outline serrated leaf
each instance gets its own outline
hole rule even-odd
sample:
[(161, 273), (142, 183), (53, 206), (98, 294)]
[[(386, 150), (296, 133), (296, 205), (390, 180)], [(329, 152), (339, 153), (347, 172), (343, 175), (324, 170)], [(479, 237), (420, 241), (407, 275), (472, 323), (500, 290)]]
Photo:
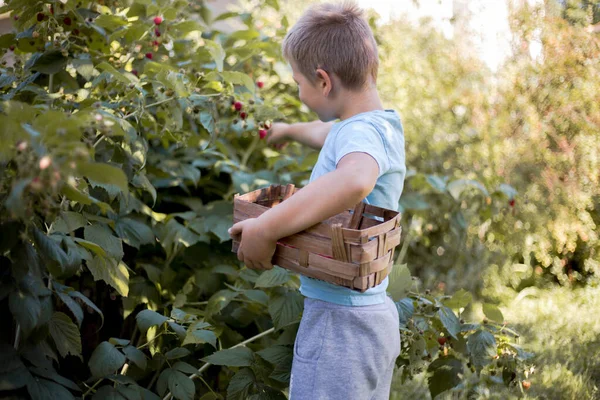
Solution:
[(489, 196), (487, 189), (479, 182), (475, 180), (462, 179), (458, 179), (449, 183), (446, 188), (453, 198), (458, 201), (460, 198), (461, 193), (465, 190), (469, 188), (474, 188), (478, 190), (485, 196)]
[(231, 379), (227, 388), (227, 400), (246, 400), (250, 389), (256, 380), (254, 373), (251, 369), (247, 368), (243, 368), (234, 375)]
[(9, 294), (9, 307), (13, 316), (18, 323), (25, 334), (29, 334), (38, 324), (40, 320), (42, 309), (41, 304), (37, 296), (33, 296), (25, 293), (19, 290), (15, 290)]
[(113, 374), (120, 368), (121, 368), (126, 361), (126, 356), (117, 349), (106, 340), (98, 345), (92, 354), (88, 363), (92, 376), (98, 378)]
[(155, 326), (160, 325), (167, 321), (168, 318), (154, 311), (146, 309), (139, 312), (136, 316), (136, 320), (138, 327), (142, 332), (146, 332), (151, 326)]
[(197, 372), (198, 372), (198, 368), (195, 367), (187, 363), (182, 361), (179, 361), (174, 364), (172, 368), (181, 372), (185, 374), (193, 374)]
[(208, 343), (212, 345), (212, 346), (216, 348), (216, 342), (217, 338), (214, 332), (209, 330), (201, 329), (194, 329), (193, 326), (187, 331), (183, 344), (183, 345), (190, 344), (199, 344)]
[(255, 287), (263, 287), (265, 288), (281, 286), (282, 284), (287, 282), (291, 277), (288, 271), (278, 266), (273, 266), (273, 268), (262, 272), (255, 283)]
[(129, 400), (125, 396), (120, 393), (117, 389), (113, 387), (108, 385), (104, 385), (99, 388), (93, 396), (91, 400)]
[(50, 329), (50, 335), (56, 344), (56, 348), (61, 356), (65, 357), (69, 354), (76, 356), (81, 357), (81, 336), (77, 327), (66, 314), (59, 312), (55, 312), (50, 320), (50, 324), (48, 326)]
[(28, 384), (31, 377), (27, 368), (12, 345), (4, 342), (0, 342), (0, 354), (2, 354), (2, 361), (0, 365), (0, 391), (6, 391), (18, 389)]
[(400, 265), (394, 265), (392, 270), (390, 274), (389, 281), (388, 291), (394, 301), (398, 301), (403, 298), (407, 295), (409, 290), (412, 285), (412, 281), (411, 274), (406, 264), (402, 264)]
[(299, 320), (300, 315), (303, 309), (303, 298), (297, 291), (289, 290), (282, 293), (277, 293), (272, 296), (269, 302), (268, 309), (276, 329), (279, 329)]
[(438, 316), (443, 325), (452, 337), (456, 339), (457, 335), (460, 331), (460, 322), (458, 318), (450, 308), (443, 306), (438, 310)]
[(63, 303), (63, 304), (67, 306), (75, 318), (79, 327), (80, 327), (84, 317), (83, 309), (73, 298), (66, 293), (60, 291), (56, 291), (58, 296)]
[(474, 366), (479, 370), (491, 362), (493, 356), (497, 355), (497, 345), (494, 336), (489, 332), (485, 330), (478, 330), (467, 338), (467, 348)]
[(254, 82), (251, 77), (244, 73), (236, 71), (223, 71), (221, 74), (225, 80), (233, 84), (239, 85), (243, 85), (253, 94), (255, 90), (255, 86)]
[(471, 303), (472, 299), (472, 294), (464, 289), (460, 289), (459, 291), (455, 292), (451, 298), (443, 301), (444, 305), (450, 308), (455, 309), (459, 309), (464, 308)]
[(168, 386), (175, 399), (182, 400), (193, 400), (195, 392), (195, 386), (192, 380), (191, 380), (185, 375), (179, 371), (175, 370), (172, 370), (168, 377)]
[(124, 346), (123, 351), (128, 359), (139, 367), (140, 369), (145, 370), (147, 366), (147, 361), (146, 357), (142, 351), (131, 345), (129, 345), (125, 347)]
[(268, 304), (269, 298), (267, 294), (262, 290), (245, 290), (242, 294), (252, 301), (266, 306)]
[(119, 218), (115, 225), (115, 230), (118, 236), (126, 243), (131, 246), (139, 249), (141, 245), (154, 243), (155, 239), (154, 233), (150, 227), (144, 223), (138, 221), (131, 218)]
[(192, 353), (187, 349), (182, 347), (177, 347), (165, 353), (165, 357), (170, 360), (181, 358), (188, 356), (188, 355)]
[(499, 323), (503, 323), (504, 319), (503, 315), (500, 309), (496, 306), (488, 303), (484, 303), (482, 307), (483, 308), (483, 312), (488, 319), (495, 322)]
[(261, 350), (256, 353), (261, 357), (270, 363), (275, 365), (285, 360), (290, 356), (293, 355), (292, 348), (288, 346), (280, 345), (276, 345)]
[(239, 292), (235, 292), (227, 289), (223, 289), (213, 294), (208, 301), (208, 304), (206, 308), (206, 313), (210, 315), (219, 313), (222, 309), (226, 307), (234, 298), (238, 297)]
[(406, 328), (409, 320), (413, 315), (415, 310), (412, 298), (405, 298), (395, 303), (398, 311), (399, 317), (399, 322), (401, 327)]
[(429, 366), (427, 370), (430, 375), (428, 378), (428, 384), (432, 399), (441, 393), (442, 393), (453, 388), (462, 382), (463, 366), (462, 362), (454, 357), (450, 356), (446, 357), (441, 357), (433, 361)]
[(103, 280), (117, 291), (121, 296), (125, 297), (128, 295), (129, 287), (129, 273), (124, 263), (113, 259), (99, 256), (95, 256), (92, 261), (86, 263), (95, 280)]
[(239, 347), (235, 348), (223, 350), (216, 352), (209, 356), (201, 360), (215, 365), (221, 365), (233, 367), (241, 367), (248, 366), (252, 365), (254, 358), (253, 352), (249, 349), (245, 347)]
[(104, 316), (102, 312), (91, 300), (81, 293), (77, 291), (72, 291), (68, 294), (72, 297), (82, 300), (87, 306), (91, 308), (97, 313), (101, 316), (101, 327), (103, 326), (104, 320)]
[(96, 224), (85, 227), (84, 232), (85, 240), (89, 241), (98, 245), (107, 253), (111, 256), (117, 259), (121, 259), (124, 254), (121, 240), (112, 234), (111, 230), (102, 224), (96, 223)]
[(32, 399), (39, 400), (51, 400), (62, 399), (66, 400), (75, 399), (71, 392), (64, 387), (52, 381), (40, 378), (30, 378), (27, 384), (27, 389)]
[(123, 170), (114, 166), (103, 163), (93, 162), (80, 162), (77, 166), (78, 173), (93, 180), (94, 181), (102, 184), (115, 185), (124, 193), (128, 193), (128, 180)]
[(217, 71), (222, 72), (223, 70), (223, 64), (226, 54), (223, 48), (220, 43), (211, 40), (205, 39), (205, 46), (215, 62)]
[(50, 75), (55, 74), (59, 72), (64, 69), (68, 62), (68, 58), (63, 55), (61, 50), (53, 49), (47, 51), (37, 58), (31, 67), (32, 70), (40, 72), (46, 74)]

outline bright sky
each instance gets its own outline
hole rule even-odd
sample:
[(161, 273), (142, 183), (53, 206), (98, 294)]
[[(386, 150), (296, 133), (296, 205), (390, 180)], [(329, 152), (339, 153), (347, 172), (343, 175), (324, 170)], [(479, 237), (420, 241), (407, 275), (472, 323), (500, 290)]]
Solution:
[(448, 37), (452, 37), (455, 32), (450, 21), (454, 14), (454, 8), (466, 10), (472, 15), (469, 28), (476, 35), (471, 37), (475, 39), (475, 50), (491, 69), (495, 70), (509, 51), (508, 41), (510, 33), (508, 23), (508, 11), (506, 2), (501, 0), (420, 0), (417, 7), (412, 0), (358, 0), (359, 5), (364, 8), (374, 8), (382, 17), (383, 23), (392, 18), (404, 15), (408, 16), (411, 20), (416, 21), (423, 17), (430, 17), (433, 21), (435, 26), (439, 29)]

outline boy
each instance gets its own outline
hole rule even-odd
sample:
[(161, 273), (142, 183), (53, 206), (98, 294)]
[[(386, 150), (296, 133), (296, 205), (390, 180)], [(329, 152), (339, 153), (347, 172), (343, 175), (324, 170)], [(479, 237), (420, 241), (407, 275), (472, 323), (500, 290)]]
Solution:
[[(234, 225), (229, 233), (243, 235), (237, 257), (252, 269), (270, 269), (277, 240), (303, 230), (334, 215), (351, 208), (360, 201), (396, 210), (405, 177), (403, 130), (398, 114), (391, 110), (384, 110), (376, 88), (378, 57), (374, 37), (359, 8), (352, 3), (319, 5), (309, 9), (291, 29), (284, 40), (283, 47), (284, 56), (291, 64), (294, 80), (298, 83), (300, 100), (318, 114), (321, 121), (290, 125), (282, 123), (274, 124), (270, 131), (268, 142), (278, 143), (291, 139), (321, 150), (308, 185), (284, 202), (255, 219), (246, 220)], [(387, 278), (378, 286), (363, 293), (302, 276), (300, 292), (306, 297), (304, 311), (295, 344), (290, 389), (290, 400), (377, 400), (388, 399), (395, 361), (400, 351), (399, 321), (396, 307), (386, 294)]]

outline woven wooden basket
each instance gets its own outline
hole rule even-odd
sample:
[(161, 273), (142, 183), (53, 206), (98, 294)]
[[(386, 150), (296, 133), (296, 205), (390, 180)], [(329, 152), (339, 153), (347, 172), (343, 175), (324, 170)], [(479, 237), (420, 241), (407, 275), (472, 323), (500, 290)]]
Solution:
[[(348, 210), (294, 235), (280, 239), (277, 244), (276, 250), (272, 260), (273, 264), (304, 275), (363, 292), (380, 284), (389, 273), (392, 267), (394, 250), (400, 242), (401, 231), (400, 222), (401, 216), (398, 212), (366, 204), (361, 202), (352, 210)], [(241, 195), (236, 195), (234, 199), (234, 223), (250, 218), (254, 218), (292, 196), (298, 190), (291, 184), (286, 186), (275, 185)], [(233, 242), (232, 252), (237, 252), (240, 238), (236, 237)]]

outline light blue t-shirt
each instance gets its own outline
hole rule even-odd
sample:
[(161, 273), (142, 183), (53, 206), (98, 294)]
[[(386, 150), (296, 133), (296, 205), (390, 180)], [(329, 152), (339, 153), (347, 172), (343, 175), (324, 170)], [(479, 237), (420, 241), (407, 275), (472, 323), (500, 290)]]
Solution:
[[(373, 190), (364, 201), (369, 204), (397, 211), (400, 197), (403, 189), (406, 172), (405, 159), (405, 145), (403, 128), (398, 114), (393, 110), (376, 110), (358, 114), (352, 117), (334, 124), (325, 141), (313, 170), (310, 178), (311, 182), (323, 175), (335, 170), (338, 163), (345, 155), (355, 152), (360, 152), (368, 154), (376, 160), (379, 166), (379, 175), (375, 186)], [(385, 302), (388, 277), (381, 284), (362, 293), (344, 287), (331, 284), (317, 279), (301, 276), (301, 293), (307, 297), (343, 305), (358, 306), (380, 304)]]

